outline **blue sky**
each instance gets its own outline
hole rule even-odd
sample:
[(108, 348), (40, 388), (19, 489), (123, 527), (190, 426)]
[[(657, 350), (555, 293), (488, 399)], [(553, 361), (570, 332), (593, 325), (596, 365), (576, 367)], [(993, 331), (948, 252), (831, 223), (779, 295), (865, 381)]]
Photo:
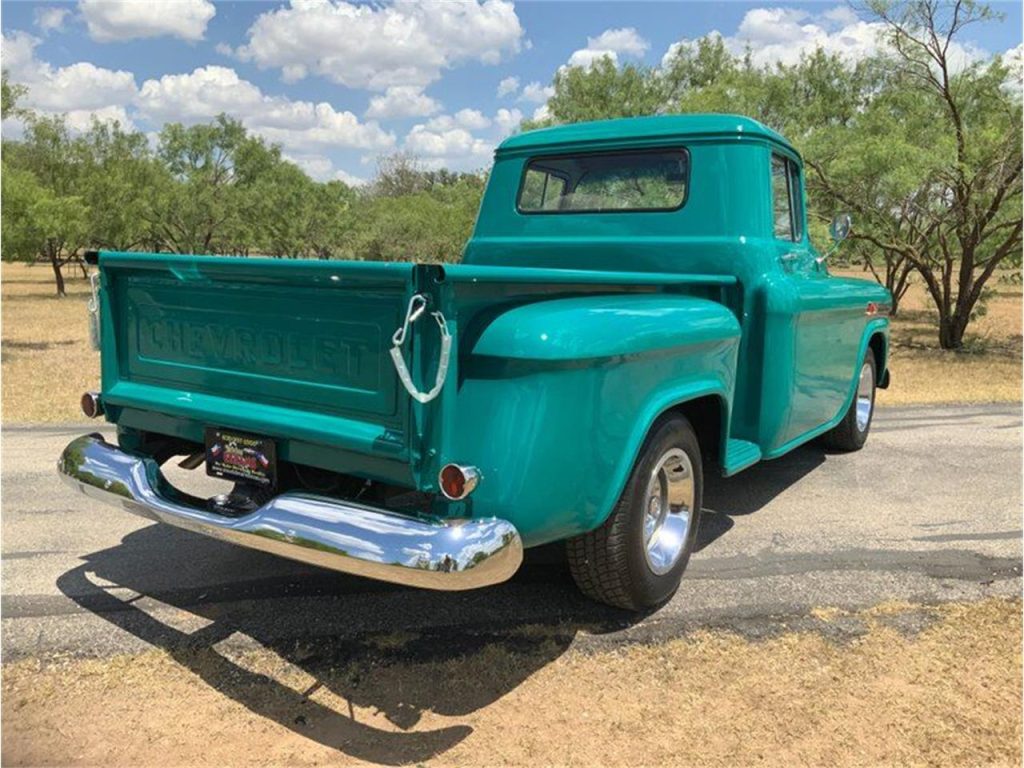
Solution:
[[(290, 3), (179, 1), (160, 4), (105, 0), (80, 0), (76, 3), (1, 2), (2, 60), (13, 81), (29, 86), (28, 105), (40, 111), (68, 113), (71, 126), (87, 126), (92, 118), (117, 119), (150, 134), (167, 121), (202, 122), (223, 111), (236, 115), (253, 131), (281, 144), (287, 156), (317, 177), (358, 181), (372, 176), (377, 156), (402, 149), (416, 154), (428, 165), (470, 169), (487, 166), (494, 145), (524, 118), (542, 114), (552, 76), (561, 65), (586, 65), (601, 55), (657, 66), (671, 46), (717, 31), (736, 52), (749, 47), (758, 62), (788, 61), (818, 46), (854, 58), (875, 50), (877, 27), (842, 3), (647, 2), (514, 2), (510, 0), (354, 3), (337, 0), (296, 0)], [(964, 61), (1014, 49), (1021, 45), (1021, 3), (994, 3), (1004, 20), (967, 28), (958, 53)], [(4, 124), (4, 135), (17, 134), (18, 125)]]

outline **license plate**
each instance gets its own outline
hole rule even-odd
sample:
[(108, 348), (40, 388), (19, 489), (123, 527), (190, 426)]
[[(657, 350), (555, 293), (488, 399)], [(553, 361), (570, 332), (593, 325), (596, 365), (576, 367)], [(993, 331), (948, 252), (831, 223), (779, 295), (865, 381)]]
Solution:
[(272, 488), (276, 483), (276, 446), (272, 439), (248, 434), (208, 427), (205, 432), (206, 464), (207, 475)]

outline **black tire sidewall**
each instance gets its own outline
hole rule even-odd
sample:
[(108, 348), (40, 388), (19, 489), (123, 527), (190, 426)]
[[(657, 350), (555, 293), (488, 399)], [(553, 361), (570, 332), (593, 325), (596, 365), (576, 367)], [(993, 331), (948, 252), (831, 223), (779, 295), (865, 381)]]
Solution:
[[(668, 419), (657, 425), (644, 445), (627, 486), (625, 504), (622, 511), (626, 513), (629, 582), (632, 599), (639, 605), (655, 606), (671, 598), (678, 586), (696, 542), (700, 521), (703, 497), (703, 479), (701, 455), (697, 438), (689, 422), (683, 417), (677, 416)], [(679, 448), (686, 452), (693, 468), (694, 488), (694, 505), (686, 541), (679, 559), (669, 571), (663, 574), (655, 574), (648, 565), (645, 553), (643, 529), (647, 501), (644, 497), (647, 481), (657, 461), (671, 448)]]

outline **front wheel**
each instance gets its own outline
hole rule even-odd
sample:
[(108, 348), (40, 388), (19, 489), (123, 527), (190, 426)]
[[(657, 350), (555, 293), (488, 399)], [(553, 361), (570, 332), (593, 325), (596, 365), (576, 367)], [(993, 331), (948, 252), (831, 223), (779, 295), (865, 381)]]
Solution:
[(595, 530), (567, 541), (567, 551), (571, 572), (582, 592), (593, 599), (626, 610), (640, 610), (664, 603), (677, 589), (696, 541), (701, 511), (703, 483), (701, 456), (697, 438), (688, 420), (681, 416), (674, 416), (658, 423), (645, 442), (622, 495), (606, 522)]
[(869, 348), (859, 370), (855, 396), (847, 412), (839, 423), (822, 437), (826, 448), (843, 452), (853, 452), (861, 449), (867, 440), (873, 416), (876, 390), (876, 363), (873, 350)]

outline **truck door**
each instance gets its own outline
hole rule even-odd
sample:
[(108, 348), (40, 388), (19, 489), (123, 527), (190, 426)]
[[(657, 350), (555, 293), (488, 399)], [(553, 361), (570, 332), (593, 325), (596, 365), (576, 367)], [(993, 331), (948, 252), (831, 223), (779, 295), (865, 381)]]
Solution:
[(771, 153), (771, 176), (774, 234), (785, 276), (793, 295), (792, 344), (793, 365), (788, 419), (781, 420), (782, 431), (774, 448), (795, 439), (833, 419), (844, 405), (856, 362), (864, 313), (850, 306), (849, 297), (843, 295), (850, 289), (844, 281), (831, 279), (824, 264), (819, 262), (806, 234), (803, 188), (800, 169), (794, 159), (779, 153)]

